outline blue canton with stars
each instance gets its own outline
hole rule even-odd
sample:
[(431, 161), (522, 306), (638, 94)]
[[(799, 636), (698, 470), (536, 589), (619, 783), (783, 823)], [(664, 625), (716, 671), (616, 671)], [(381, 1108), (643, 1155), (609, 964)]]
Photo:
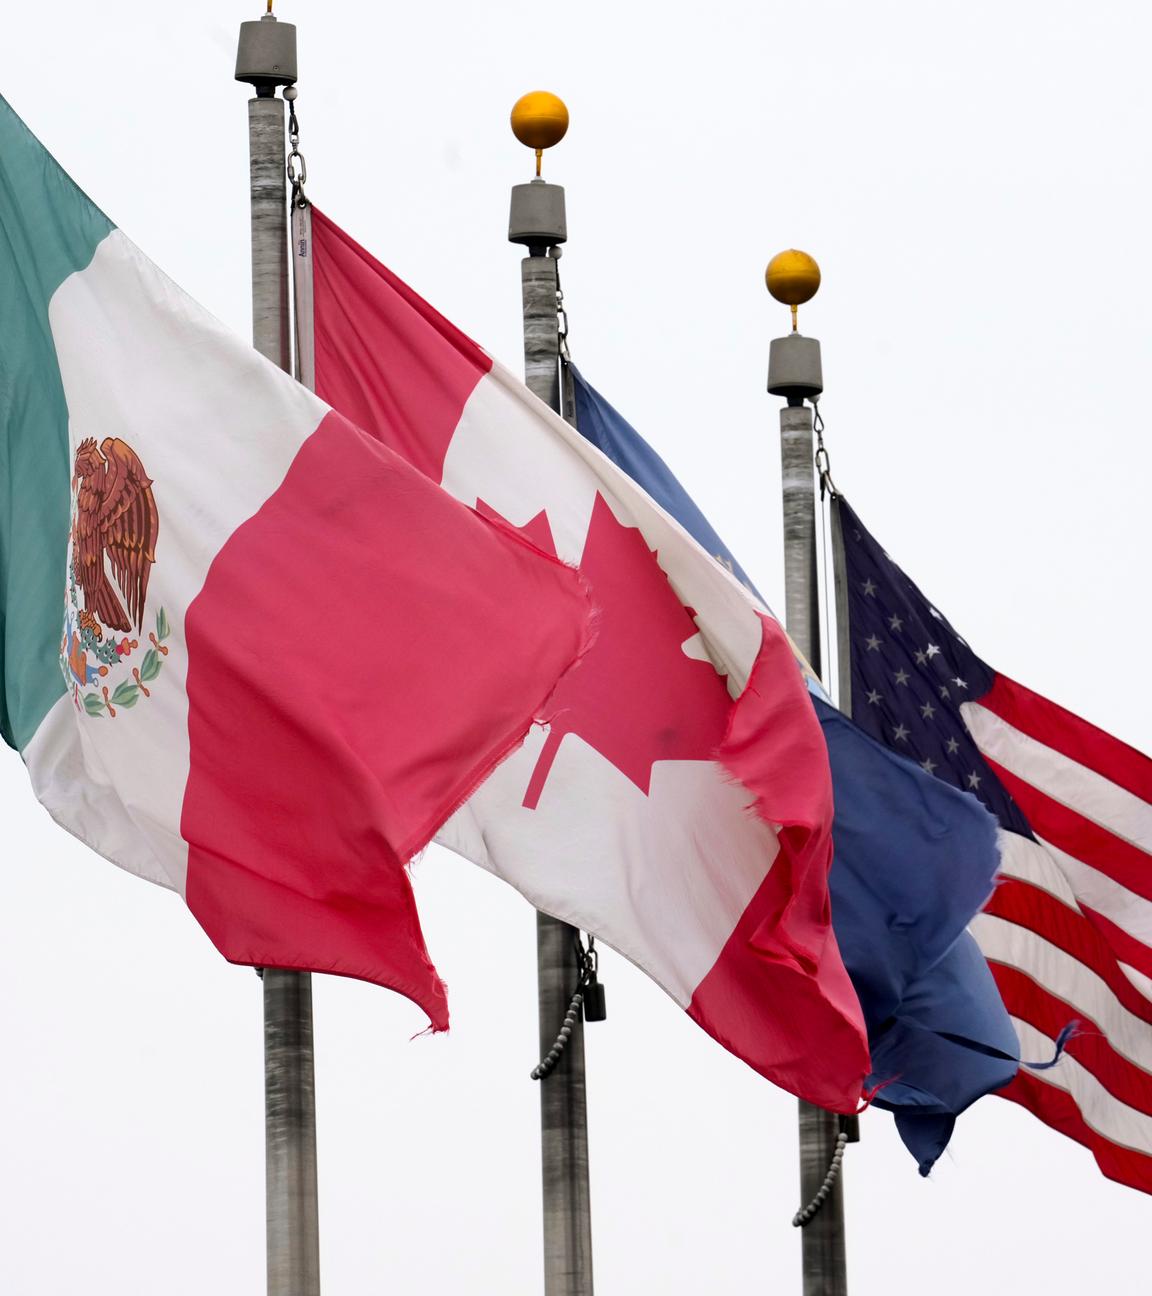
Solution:
[(978, 700), (991, 688), (996, 674), (973, 651), (867, 531), (844, 498), (838, 496), (846, 563), (850, 627), (852, 715), (856, 723), (892, 750), (918, 763), (925, 771), (977, 796), (1006, 829), (1032, 836), (1028, 822), (981, 755), (962, 720), (960, 705)]

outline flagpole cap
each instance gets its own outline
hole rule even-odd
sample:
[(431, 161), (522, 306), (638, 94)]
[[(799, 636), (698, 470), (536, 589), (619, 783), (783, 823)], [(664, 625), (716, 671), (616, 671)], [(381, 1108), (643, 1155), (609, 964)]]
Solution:
[(793, 330), (787, 336), (773, 340), (770, 349), (768, 383), (768, 392), (785, 398), (789, 405), (800, 405), (806, 400), (816, 401), (822, 393), (823, 385), (820, 344), (815, 338), (802, 336), (798, 330), (798, 306), (811, 300), (819, 289), (821, 278), (819, 266), (808, 253), (789, 248), (772, 258), (765, 271), (766, 285), (773, 298), (791, 308)]
[(278, 86), (295, 84), (297, 77), (296, 25), (276, 20), (270, 9), (260, 19), (243, 22), (240, 27), (235, 74), (235, 79), (253, 84), (259, 97), (273, 96)]
[(798, 306), (812, 299), (820, 287), (821, 273), (816, 260), (805, 252), (793, 248), (776, 254), (769, 262), (764, 275), (769, 293), (778, 301), (789, 306)]
[(770, 260), (765, 272), (765, 282), (772, 297), (791, 308), (794, 332), (797, 328), (797, 307), (811, 300), (816, 294), (821, 284), (821, 272), (815, 259), (805, 252), (795, 249), (789, 249), (779, 253)]
[(819, 340), (793, 332), (771, 341), (767, 388), (770, 394), (784, 397), (789, 405), (800, 405), (806, 400), (817, 400), (823, 391), (821, 353)]
[(546, 91), (539, 90), (527, 93), (517, 100), (511, 111), (510, 122), (513, 133), (519, 142), (536, 152), (536, 175), (540, 175), (543, 151), (559, 143), (565, 137), (569, 124), (569, 113), (566, 105), (558, 96)]

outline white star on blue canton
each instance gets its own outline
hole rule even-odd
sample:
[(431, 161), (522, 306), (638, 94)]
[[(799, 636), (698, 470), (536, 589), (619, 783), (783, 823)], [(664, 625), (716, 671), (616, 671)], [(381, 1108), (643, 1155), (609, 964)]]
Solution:
[(876, 690), (874, 689), (867, 692), (867, 700), (870, 705), (877, 705), (882, 699), (882, 695)]
[(906, 686), (907, 682), (910, 677), (908, 673), (902, 667), (894, 676), (897, 685)]
[(901, 618), (897, 615), (893, 614), (888, 623), (891, 629), (896, 632), (899, 632), (902, 628), (903, 623)]
[(925, 720), (930, 720), (935, 714), (935, 709), (931, 703), (925, 703), (920, 708), (921, 714)]
[(921, 651), (917, 651), (915, 654), (915, 660), (917, 665), (922, 666), (926, 664), (927, 659), (925, 653)]
[(879, 650), (881, 642), (877, 636), (873, 635), (866, 640), (866, 645), (869, 650)]
[(925, 651), (928, 658), (930, 659), (939, 654), (941, 650), (939, 647), (931, 643), (930, 642)]
[(928, 774), (933, 774), (937, 766), (929, 757), (922, 762), (920, 767)]
[(968, 787), (974, 790), (978, 788), (982, 778), (976, 773), (970, 773), (967, 778)]
[(893, 737), (894, 741), (901, 742), (906, 741), (910, 731), (902, 724), (897, 726), (893, 733)]
[(959, 745), (958, 741), (954, 737), (949, 739), (946, 745), (947, 751), (950, 754), (954, 754), (958, 751)]
[(940, 686), (939, 690), (939, 694), (942, 699), (950, 699), (950, 692), (946, 686)]
[(863, 591), (866, 596), (874, 597), (877, 587), (875, 583), (869, 577), (863, 585)]
[(959, 688), (966, 689), (968, 688), (966, 681), (957, 676), (958, 677), (953, 677), (951, 682)]

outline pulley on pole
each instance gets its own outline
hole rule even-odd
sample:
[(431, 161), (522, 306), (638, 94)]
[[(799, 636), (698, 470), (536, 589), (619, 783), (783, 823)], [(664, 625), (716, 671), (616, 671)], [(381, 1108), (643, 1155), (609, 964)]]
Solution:
[[(579, 993), (584, 971), (578, 930), (547, 915), (537, 913), (540, 1057), (549, 1063), (537, 1069), (540, 1084), (545, 1296), (592, 1296), (593, 1288), (583, 1023), (585, 1015)], [(563, 187), (545, 182), (541, 175), (543, 151), (561, 141), (568, 127), (568, 110), (558, 97), (539, 90), (521, 98), (513, 108), (511, 124), (517, 138), (536, 153), (536, 178), (512, 188), (509, 241), (528, 247), (521, 265), (526, 386), (560, 413), (560, 344), (557, 260), (567, 236)]]
[[(314, 1072), (311, 979), (308, 973), (267, 969), (262, 973), (265, 1053), (267, 1278), (268, 1296), (320, 1296)], [(256, 89), (248, 107), (250, 155), (253, 339), (255, 348), (284, 370), (291, 372), (284, 102), (276, 90), (296, 83), (296, 27), (275, 19), (270, 1), (262, 19), (241, 23), (235, 77)]]
[[(770, 294), (792, 309), (792, 332), (771, 342), (767, 390), (787, 401), (780, 413), (785, 579), (786, 628), (816, 674), (821, 671), (819, 602), (818, 598), (812, 404), (820, 397), (823, 387), (819, 341), (799, 334), (797, 308), (815, 295), (821, 279), (817, 263), (806, 253), (790, 250), (772, 258), (765, 275)], [(843, 1191), (840, 1164), (846, 1139), (842, 1118), (800, 1099), (799, 1108), (800, 1185), (802, 1206), (794, 1221), (801, 1227), (803, 1296), (846, 1296), (847, 1286)]]

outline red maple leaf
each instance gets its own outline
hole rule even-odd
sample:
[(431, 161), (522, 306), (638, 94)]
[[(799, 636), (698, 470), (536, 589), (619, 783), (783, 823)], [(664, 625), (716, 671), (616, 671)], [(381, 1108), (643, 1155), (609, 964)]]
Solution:
[[(653, 763), (660, 760), (711, 760), (724, 737), (731, 705), (726, 685), (710, 663), (686, 656), (682, 645), (698, 632), (690, 610), (681, 603), (637, 528), (622, 526), (598, 492), (594, 504), (580, 569), (591, 585), (592, 598), (600, 613), (597, 639), (580, 664), (558, 687), (550, 730), (526, 790), (523, 805), (535, 809), (564, 735), (577, 734), (648, 795)], [(519, 529), (539, 546), (555, 552), (546, 516), (543, 512)], [(495, 518), (495, 512), (478, 501), (478, 510)]]

